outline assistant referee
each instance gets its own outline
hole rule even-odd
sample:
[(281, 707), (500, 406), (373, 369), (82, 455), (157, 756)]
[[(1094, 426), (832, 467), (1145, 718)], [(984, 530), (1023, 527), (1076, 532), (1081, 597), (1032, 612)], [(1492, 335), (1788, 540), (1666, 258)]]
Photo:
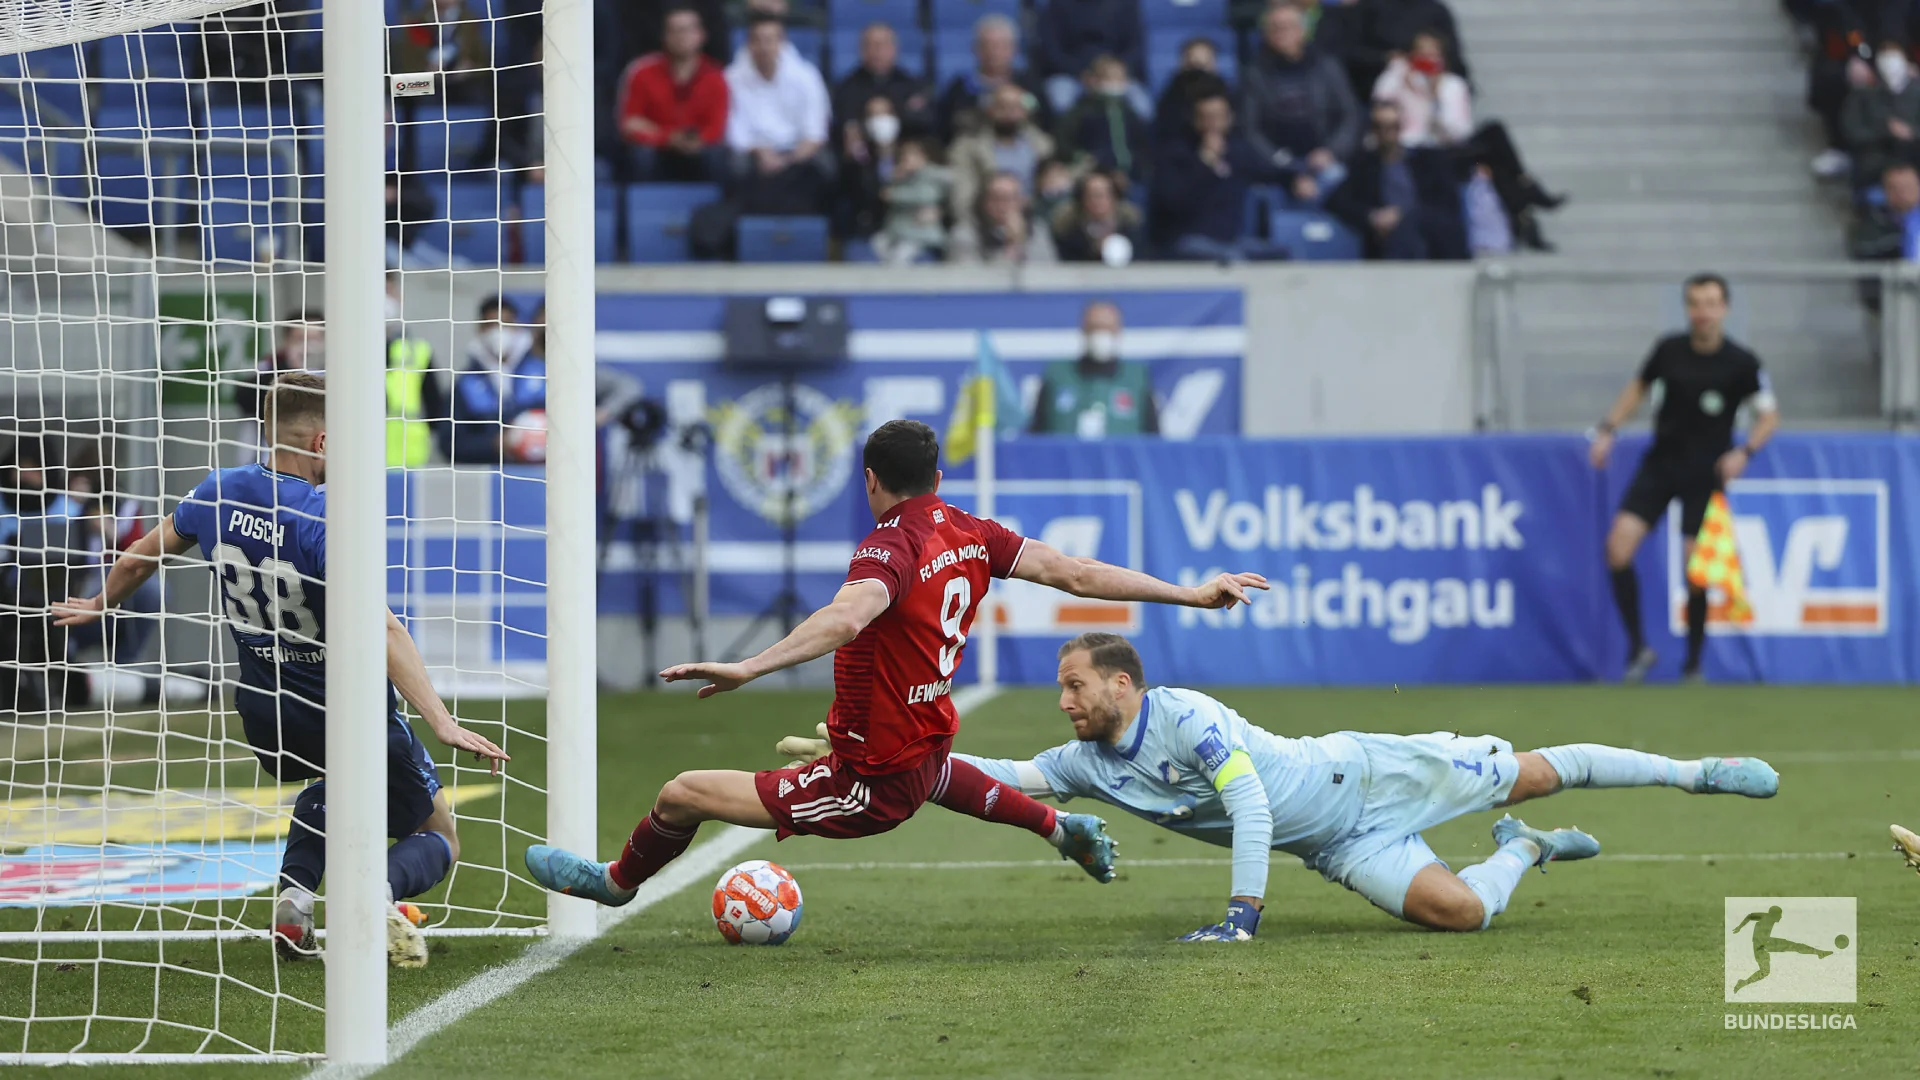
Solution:
[[(1597, 470), (1607, 466), (1617, 428), (1628, 420), (1656, 382), (1663, 386), (1651, 444), (1613, 520), (1605, 548), (1613, 592), (1629, 641), (1629, 661), (1622, 680), (1633, 684), (1644, 679), (1659, 657), (1646, 643), (1641, 621), (1639, 585), (1632, 561), (1642, 541), (1673, 500), (1680, 502), (1684, 558), (1690, 557), (1711, 496), (1740, 475), (1778, 428), (1777, 404), (1757, 356), (1724, 336), (1730, 294), (1724, 278), (1705, 272), (1688, 279), (1682, 288), (1690, 332), (1663, 337), (1591, 435), (1590, 460)], [(1687, 648), (1683, 678), (1698, 681), (1707, 620), (1707, 593), (1689, 586), (1687, 604)], [(1750, 400), (1756, 417), (1744, 443), (1734, 446), (1735, 413)]]

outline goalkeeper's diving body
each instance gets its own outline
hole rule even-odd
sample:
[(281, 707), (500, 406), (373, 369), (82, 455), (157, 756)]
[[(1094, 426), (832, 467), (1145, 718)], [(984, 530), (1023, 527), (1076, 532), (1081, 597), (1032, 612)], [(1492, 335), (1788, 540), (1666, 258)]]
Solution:
[(1482, 930), (1503, 910), (1528, 867), (1598, 855), (1599, 841), (1576, 829), (1539, 830), (1507, 815), (1492, 826), (1497, 851), (1486, 861), (1453, 873), (1420, 836), (1423, 830), (1469, 813), (1512, 805), (1569, 788), (1665, 786), (1700, 794), (1729, 793), (1764, 799), (1777, 793), (1778, 775), (1766, 762), (1753, 758), (1672, 759), (1638, 751), (1585, 743), (1518, 753), (1504, 739), (1442, 732), (1409, 736), (1350, 732), (1294, 739), (1271, 734), (1199, 691), (1161, 687), (1147, 689), (1139, 655), (1125, 637), (1091, 632), (1066, 642), (1059, 653), (1060, 706), (1072, 722), (1077, 739), (1022, 761), (953, 755), (1031, 797), (1096, 798), (1185, 835), (1232, 848), (1232, 892), (1225, 921), (1194, 931), (1181, 940), (1247, 940), (1258, 927), (1272, 850), (1287, 852), (1396, 917), (1436, 930)]
[[(273, 940), (286, 959), (317, 955), (313, 925), (315, 894), (325, 870), (326, 658), (325, 404), (323, 380), (308, 373), (289, 373), (278, 378), (267, 400), (266, 427), (272, 450), (270, 462), (211, 472), (162, 522), (114, 562), (101, 594), (53, 605), (60, 626), (99, 619), (153, 575), (164, 555), (181, 555), (197, 544), (214, 568), (241, 675), (234, 699), (248, 740), (265, 771), (280, 781), (313, 780), (295, 799), (274, 911)], [(387, 878), (393, 902), (423, 893), (439, 882), (458, 858), (459, 844), (450, 803), (427, 751), (398, 708), (397, 696), (411, 703), (441, 742), (495, 763), (510, 760), (498, 745), (458, 725), (432, 687), (422, 658), (403, 624), (389, 611), (386, 621), (388, 684), (388, 833)], [(387, 909), (389, 957), (397, 966), (419, 967), (428, 960), (425, 941), (406, 907), (393, 903)]]

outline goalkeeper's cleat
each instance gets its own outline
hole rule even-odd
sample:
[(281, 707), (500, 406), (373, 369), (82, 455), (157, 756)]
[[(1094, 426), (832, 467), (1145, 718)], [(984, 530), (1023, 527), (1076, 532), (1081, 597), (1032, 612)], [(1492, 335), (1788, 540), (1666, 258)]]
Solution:
[(1534, 864), (1544, 871), (1546, 863), (1553, 861), (1569, 861), (1590, 858), (1600, 854), (1601, 847), (1596, 838), (1575, 828), (1561, 828), (1550, 831), (1536, 829), (1509, 815), (1505, 815), (1493, 825), (1492, 833), (1496, 846), (1503, 846), (1512, 839), (1523, 838), (1535, 843), (1540, 853)]
[(1771, 798), (1779, 791), (1779, 774), (1766, 762), (1757, 758), (1725, 758), (1707, 757), (1701, 759), (1701, 771), (1693, 789), (1694, 793), (1711, 794), (1725, 793), (1742, 795), (1753, 798)]
[[(423, 932), (412, 916), (420, 910), (413, 905), (404, 903), (390, 903), (386, 908), (385, 920), (388, 958), (391, 965), (400, 968), (424, 968), (428, 962), (428, 948)], [(424, 922), (424, 912), (420, 918)]]
[(1889, 827), (1894, 843), (1894, 850), (1902, 854), (1908, 866), (1920, 872), (1920, 836), (1896, 823)]
[(290, 962), (313, 958), (319, 955), (314, 926), (314, 895), (303, 888), (291, 886), (282, 890), (275, 901), (272, 938), (276, 950), (282, 960)]
[(776, 746), (777, 752), (784, 756), (794, 759), (796, 763), (803, 765), (812, 763), (832, 753), (825, 722), (816, 725), (817, 739), (798, 736), (783, 737)]
[(544, 888), (567, 895), (590, 899), (607, 906), (618, 907), (631, 902), (638, 889), (622, 889), (613, 883), (609, 872), (610, 864), (593, 861), (568, 851), (546, 845), (532, 845), (525, 852), (525, 863), (533, 879)]
[(1089, 814), (1059, 814), (1058, 823), (1065, 835), (1058, 847), (1063, 858), (1077, 863), (1091, 876), (1101, 883), (1110, 883), (1116, 876), (1117, 843), (1106, 833), (1104, 820)]

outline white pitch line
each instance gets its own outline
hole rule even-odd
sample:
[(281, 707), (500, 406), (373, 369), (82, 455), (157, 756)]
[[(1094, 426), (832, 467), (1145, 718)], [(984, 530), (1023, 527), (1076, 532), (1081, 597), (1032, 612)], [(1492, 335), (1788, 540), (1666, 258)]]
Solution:
[[(1071, 868), (1072, 864), (1057, 860), (997, 860), (886, 862), (830, 862), (781, 864), (791, 872), (841, 872), (927, 870), (934, 871), (952, 871), (990, 869), (1032, 869)], [(1857, 858), (1858, 852), (1750, 852), (1697, 854), (1643, 853), (1600, 854), (1598, 860), (1624, 862), (1685, 862), (1817, 860)], [(1122, 858), (1118, 864), (1121, 869), (1136, 867), (1172, 867), (1231, 866), (1230, 858), (1189, 858), (1139, 859)], [(1488, 852), (1442, 856), (1449, 862), (1470, 863)]]
[[(487, 970), (403, 1018), (389, 1029), (387, 1066), (398, 1062), (424, 1041), (485, 1006), (517, 990), (532, 979), (558, 966), (575, 952), (631, 918), (720, 869), (741, 852), (771, 835), (770, 831), (730, 825), (720, 835), (688, 852), (641, 886), (634, 900), (623, 907), (603, 909), (594, 934), (586, 938), (548, 938), (534, 945), (512, 962)], [(387, 1067), (379, 1065), (357, 1066), (328, 1063), (309, 1071), (308, 1080), (361, 1080)], [(970, 685), (952, 694), (956, 710), (963, 713), (996, 697), (1000, 688)]]
[[(548, 938), (534, 945), (514, 960), (483, 972), (400, 1020), (389, 1029), (388, 1065), (396, 1063), (425, 1040), (562, 963), (575, 952), (631, 918), (727, 865), (739, 852), (771, 835), (768, 831), (730, 825), (715, 838), (696, 847), (641, 886), (634, 900), (623, 907), (603, 909), (595, 933), (587, 938)], [(356, 1066), (328, 1063), (309, 1072), (309, 1080), (361, 1080), (385, 1067), (377, 1065)]]

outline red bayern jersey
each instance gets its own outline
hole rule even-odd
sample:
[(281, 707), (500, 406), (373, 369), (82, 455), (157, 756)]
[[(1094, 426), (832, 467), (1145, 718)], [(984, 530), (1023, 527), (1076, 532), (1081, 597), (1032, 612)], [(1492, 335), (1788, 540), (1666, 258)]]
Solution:
[(889, 589), (890, 607), (835, 655), (835, 698), (827, 723), (834, 752), (857, 771), (878, 775), (906, 771), (952, 740), (959, 719), (950, 698), (951, 682), (990, 579), (1011, 576), (1026, 540), (996, 522), (970, 515), (929, 494), (909, 499), (892, 508), (852, 555), (847, 581), (876, 580)]

